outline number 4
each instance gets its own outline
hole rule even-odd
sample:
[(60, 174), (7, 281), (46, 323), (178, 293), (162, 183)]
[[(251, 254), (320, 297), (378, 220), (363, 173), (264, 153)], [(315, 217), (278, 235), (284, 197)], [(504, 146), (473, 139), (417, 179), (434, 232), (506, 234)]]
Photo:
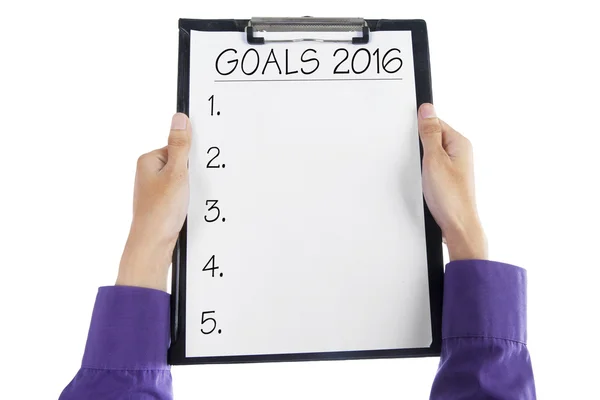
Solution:
[[(215, 266), (215, 254), (214, 256), (213, 254), (204, 267), (202, 271), (211, 271), (212, 273), (212, 277), (215, 277), (215, 270), (220, 268), (217, 266)], [(211, 266), (210, 268), (208, 267)]]

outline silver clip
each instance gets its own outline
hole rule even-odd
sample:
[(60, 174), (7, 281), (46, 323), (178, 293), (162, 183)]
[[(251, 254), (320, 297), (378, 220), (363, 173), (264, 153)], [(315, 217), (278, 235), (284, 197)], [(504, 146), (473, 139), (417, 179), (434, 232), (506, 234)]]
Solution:
[[(281, 43), (292, 42), (310, 42), (367, 44), (369, 41), (369, 28), (367, 22), (362, 18), (320, 18), (310, 17), (288, 18), (259, 18), (250, 19), (246, 28), (247, 40), (249, 44)], [(254, 32), (362, 32), (362, 36), (357, 36), (346, 39), (328, 39), (311, 37), (288, 39), (267, 39), (255, 36)]]

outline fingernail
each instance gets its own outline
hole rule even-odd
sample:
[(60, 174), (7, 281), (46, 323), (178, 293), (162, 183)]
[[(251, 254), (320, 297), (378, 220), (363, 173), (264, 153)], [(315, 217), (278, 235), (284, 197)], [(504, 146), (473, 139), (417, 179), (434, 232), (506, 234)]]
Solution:
[(187, 119), (184, 113), (177, 113), (173, 116), (172, 120), (171, 129), (174, 130), (182, 130), (186, 129)]
[(420, 108), (421, 117), (424, 118), (435, 118), (436, 114), (435, 109), (433, 105), (429, 103), (424, 103)]

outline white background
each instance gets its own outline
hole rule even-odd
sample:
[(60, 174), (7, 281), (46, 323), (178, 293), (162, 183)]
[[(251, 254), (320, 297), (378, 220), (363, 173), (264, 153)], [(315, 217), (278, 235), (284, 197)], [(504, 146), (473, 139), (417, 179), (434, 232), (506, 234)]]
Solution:
[[(0, 127), (2, 156), (0, 210), (0, 244), (3, 275), (1, 295), (3, 392), (11, 398), (55, 398), (76, 372), (80, 362), (97, 286), (113, 284), (129, 225), (135, 161), (139, 154), (164, 145), (176, 99), (178, 17), (201, 18), (267, 16), (361, 16), (373, 18), (425, 18), (429, 28), (434, 97), (439, 115), (470, 138), (474, 144), (478, 201), (493, 259), (519, 264), (529, 270), (529, 341), (540, 399), (590, 398), (597, 389), (599, 278), (598, 240), (599, 206), (598, 118), (599, 66), (596, 40), (600, 35), (592, 2), (576, 1), (462, 2), (394, 1), (385, 0), (329, 2), (310, 0), (299, 2), (262, 1), (244, 2), (93, 2), (57, 1), (3, 2), (0, 8)], [(427, 359), (176, 367), (173, 371), (176, 399), (260, 398), (265, 399), (343, 398), (426, 399), (438, 360)]]

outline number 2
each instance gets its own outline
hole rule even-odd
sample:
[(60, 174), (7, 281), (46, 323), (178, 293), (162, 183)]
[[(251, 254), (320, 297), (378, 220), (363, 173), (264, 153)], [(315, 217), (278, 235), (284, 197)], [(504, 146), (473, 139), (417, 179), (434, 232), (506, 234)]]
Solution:
[(220, 165), (211, 165), (212, 162), (219, 156), (220, 152), (219, 148), (217, 147), (210, 147), (207, 152), (208, 155), (210, 155), (211, 150), (215, 149), (216, 150), (216, 154), (211, 158), (207, 164), (207, 168), (220, 168)]
[(335, 57), (338, 52), (341, 51), (345, 52), (345, 56), (334, 69), (333, 73), (336, 74), (349, 74), (349, 69), (348, 69), (344, 71), (338, 71), (338, 69), (342, 64), (344, 61), (348, 60), (349, 56), (349, 51), (344, 48), (339, 48), (334, 52), (333, 57)]

